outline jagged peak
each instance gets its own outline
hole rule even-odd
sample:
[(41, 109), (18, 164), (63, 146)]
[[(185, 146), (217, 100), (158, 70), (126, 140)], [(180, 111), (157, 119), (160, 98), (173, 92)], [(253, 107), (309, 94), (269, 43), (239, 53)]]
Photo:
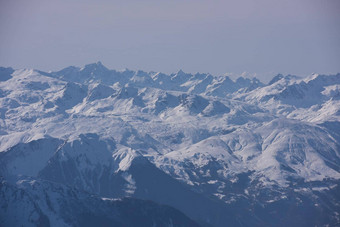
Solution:
[(278, 74), (271, 79), (268, 84), (269, 85), (271, 85), (275, 83), (285, 77), (283, 75), (279, 73), (280, 74)]
[(102, 70), (109, 71), (109, 69), (104, 66), (99, 60), (98, 62), (94, 63), (86, 64), (81, 70), (81, 71), (88, 70)]
[(277, 83), (279, 81), (284, 80), (286, 84), (287, 83), (290, 83), (301, 79), (301, 77), (295, 75), (289, 74), (285, 76), (284, 75), (279, 73), (279, 74), (272, 78), (272, 80), (267, 84), (270, 85)]
[(181, 69), (179, 70), (178, 70), (176, 74), (180, 75), (181, 74), (187, 74)]

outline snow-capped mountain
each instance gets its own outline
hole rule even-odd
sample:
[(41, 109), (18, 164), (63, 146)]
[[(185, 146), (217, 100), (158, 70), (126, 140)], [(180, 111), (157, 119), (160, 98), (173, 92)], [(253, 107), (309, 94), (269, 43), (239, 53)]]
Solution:
[[(109, 70), (99, 62), (81, 68), (69, 67), (57, 72), (46, 72), (24, 69), (0, 68), (0, 174), (2, 178), (1, 191), (1, 208), (0, 225), (29, 225), (60, 225), (83, 226), (83, 221), (88, 222), (102, 220), (104, 224), (129, 226), (144, 222), (148, 226), (196, 226), (195, 221), (203, 226), (335, 226), (340, 224), (340, 75), (312, 75), (307, 78), (277, 75), (266, 85), (255, 79), (240, 78), (235, 81), (226, 76), (216, 76), (208, 74), (191, 74), (181, 71), (168, 75), (161, 73), (125, 70), (121, 71)], [(79, 206), (79, 210), (65, 214), (64, 210), (71, 210)], [(76, 219), (86, 213), (90, 214), (87, 219)], [(128, 214), (133, 215), (133, 221), (126, 218)], [(17, 214), (24, 218), (15, 222)], [(155, 203), (169, 205), (172, 209)], [(142, 212), (145, 216), (138, 216), (137, 212)]]

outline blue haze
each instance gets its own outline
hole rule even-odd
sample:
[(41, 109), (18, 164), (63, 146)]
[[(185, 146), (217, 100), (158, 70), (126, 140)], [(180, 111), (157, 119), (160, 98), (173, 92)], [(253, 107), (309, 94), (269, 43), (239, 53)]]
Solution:
[(269, 0), (216, 1), (196, 0), (174, 0), (116, 1), (100, 0), (96, 1), (62, 0), (57, 1), (43, 0), (0, 0), (0, 66), (36, 68), (44, 70), (57, 70), (70, 65), (82, 66), (86, 63), (100, 61), (110, 68), (119, 69), (126, 68), (159, 71), (167, 73), (183, 70), (190, 73), (203, 72), (219, 75), (228, 72), (239, 74), (246, 71), (250, 74), (257, 73), (257, 77), (267, 80), (277, 73), (305, 75), (313, 73), (335, 73), (340, 71), (340, 2), (336, 0), (289, 0), (285, 1)]

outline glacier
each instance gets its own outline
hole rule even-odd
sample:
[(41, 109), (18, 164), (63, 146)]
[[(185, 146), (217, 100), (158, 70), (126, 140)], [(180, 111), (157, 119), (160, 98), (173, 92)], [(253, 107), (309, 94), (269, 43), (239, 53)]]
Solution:
[(329, 75), (314, 74), (304, 78), (292, 75), (277, 75), (267, 85), (255, 78), (240, 78), (233, 80), (228, 77), (201, 73), (192, 74), (181, 71), (168, 75), (158, 72), (133, 71), (127, 69), (119, 71), (106, 68), (100, 61), (80, 68), (72, 66), (55, 72), (47, 72), (30, 69), (16, 69), (0, 67), (0, 226), (82, 226), (86, 223), (99, 223), (103, 226), (134, 226), (137, 224), (147, 226), (335, 226), (340, 223), (340, 74)]

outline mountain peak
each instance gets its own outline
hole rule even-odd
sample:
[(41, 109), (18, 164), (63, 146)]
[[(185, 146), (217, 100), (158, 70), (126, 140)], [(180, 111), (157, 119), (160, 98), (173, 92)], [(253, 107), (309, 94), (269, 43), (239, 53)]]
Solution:
[(271, 85), (280, 80), (285, 77), (281, 74), (278, 74), (272, 78), (268, 84), (269, 85)]
[(181, 69), (175, 74), (185, 74), (185, 72)]
[(109, 70), (99, 61), (95, 63), (86, 64), (82, 70), (90, 70), (88, 69), (95, 70), (99, 70), (97, 69), (104, 70)]

